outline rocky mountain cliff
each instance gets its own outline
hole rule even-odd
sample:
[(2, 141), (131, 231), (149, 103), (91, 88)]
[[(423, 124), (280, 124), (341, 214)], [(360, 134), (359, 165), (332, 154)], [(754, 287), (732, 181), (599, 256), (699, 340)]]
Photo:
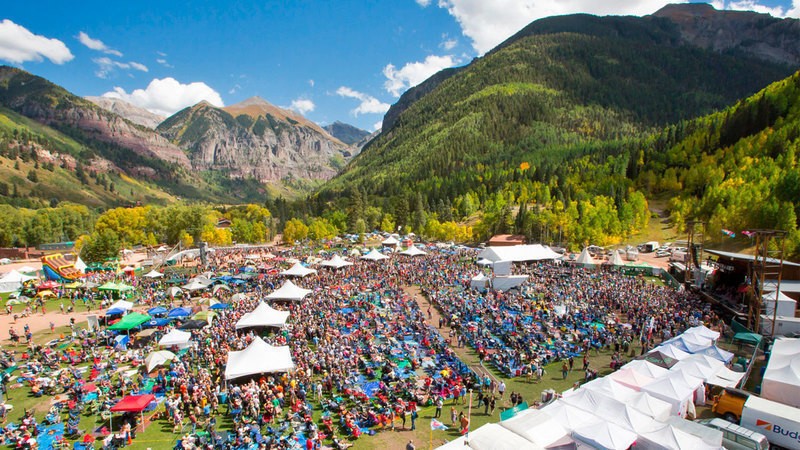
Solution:
[(281, 109), (260, 98), (254, 97), (237, 104), (218, 109), (205, 101), (180, 111), (160, 124), (156, 130), (176, 145), (187, 150), (193, 170), (206, 170), (223, 171), (227, 176), (235, 178), (254, 178), (263, 182), (276, 181), (286, 178), (325, 179), (332, 177), (353, 154), (347, 145), (334, 138), (317, 125), (294, 112)]
[[(0, 104), (25, 116), (52, 127), (84, 142), (92, 141), (108, 144), (97, 150), (105, 157), (127, 170), (154, 173), (147, 159), (159, 160), (177, 164), (186, 168), (190, 166), (188, 158), (182, 150), (151, 130), (135, 124), (88, 101), (72, 94), (60, 87), (42, 78), (12, 67), (0, 66)], [(121, 150), (133, 152), (138, 158), (125, 153)]]
[(136, 106), (121, 99), (108, 97), (86, 96), (85, 99), (108, 111), (112, 112), (134, 123), (153, 130), (166, 118), (153, 113), (143, 108)]
[(334, 123), (324, 126), (323, 128), (327, 133), (346, 144), (351, 145), (357, 144), (360, 141), (371, 134), (371, 133), (353, 126), (336, 120)]
[(780, 19), (764, 14), (746, 11), (720, 11), (708, 4), (697, 3), (668, 5), (651, 15), (656, 18), (665, 18), (677, 25), (682, 43), (719, 52), (740, 51), (764, 60), (796, 66), (800, 65), (800, 20), (790, 18)]

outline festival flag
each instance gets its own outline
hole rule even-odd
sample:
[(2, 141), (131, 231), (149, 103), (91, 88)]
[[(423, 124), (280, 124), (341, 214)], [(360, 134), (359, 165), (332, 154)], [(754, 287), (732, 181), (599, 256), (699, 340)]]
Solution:
[(735, 233), (731, 231), (726, 229), (722, 229), (721, 232), (727, 236), (731, 238), (735, 238), (736, 234)]
[(447, 430), (448, 428), (446, 425), (439, 421), (435, 419), (431, 419), (431, 430)]
[(742, 234), (748, 237), (748, 238), (752, 238), (755, 234), (755, 233), (750, 231), (744, 230), (740, 233)]

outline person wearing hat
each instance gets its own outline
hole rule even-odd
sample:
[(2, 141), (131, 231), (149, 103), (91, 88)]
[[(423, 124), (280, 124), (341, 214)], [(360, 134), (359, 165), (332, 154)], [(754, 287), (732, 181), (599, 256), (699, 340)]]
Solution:
[(416, 450), (416, 448), (414, 444), (413, 445), (413, 440), (409, 440), (406, 446), (406, 450)]

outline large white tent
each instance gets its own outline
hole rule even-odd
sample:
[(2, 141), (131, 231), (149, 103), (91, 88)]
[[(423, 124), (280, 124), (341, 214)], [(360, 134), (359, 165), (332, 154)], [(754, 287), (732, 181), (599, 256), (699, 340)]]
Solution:
[(153, 279), (158, 278), (160, 278), (164, 276), (165, 275), (161, 273), (154, 269), (147, 273), (148, 274), (143, 275), (144, 277)]
[(671, 343), (665, 343), (658, 346), (648, 353), (656, 352), (660, 352), (672, 358), (677, 360), (681, 360), (689, 357), (691, 354), (679, 348)]
[(252, 342), (243, 350), (239, 351), (229, 351), (228, 356), (225, 374), (226, 381), (241, 377), (266, 373), (285, 372), (293, 370), (295, 366), (288, 346), (275, 347), (263, 341), (260, 337), (256, 336)]
[(666, 345), (670, 344), (687, 353), (694, 353), (713, 345), (714, 345), (714, 340), (698, 334), (690, 333), (684, 333), (666, 341), (661, 345)]
[(481, 291), (486, 289), (490, 280), (484, 273), (480, 273), (470, 279), (470, 288), (476, 289)]
[(606, 395), (623, 402), (636, 397), (637, 391), (621, 384), (609, 377), (602, 377), (591, 381), (583, 385), (582, 388), (595, 391)]
[(596, 262), (589, 252), (588, 248), (584, 248), (583, 250), (575, 261), (576, 264), (589, 265), (593, 265), (597, 264)]
[(585, 389), (579, 389), (575, 394), (564, 398), (564, 402), (596, 415), (629, 431), (640, 433), (653, 431), (663, 426), (651, 416), (634, 408), (628, 404), (601, 393)]
[(636, 409), (660, 421), (664, 421), (669, 418), (671, 411), (671, 406), (668, 402), (656, 398), (651, 395), (644, 392), (639, 392), (635, 397), (627, 401), (626, 403)]
[(189, 342), (191, 338), (191, 334), (192, 333), (176, 329), (172, 329), (169, 333), (165, 335), (159, 340), (158, 345), (164, 347), (170, 347), (175, 346), (179, 348), (185, 348), (189, 346)]
[(720, 336), (720, 332), (712, 330), (703, 325), (692, 327), (686, 330), (683, 334), (685, 335), (689, 334), (698, 335), (716, 341)]
[(487, 247), (477, 255), (479, 259), (485, 259), (492, 262), (501, 261), (526, 262), (530, 261), (549, 260), (558, 259), (563, 256), (553, 251), (548, 247), (537, 244), (533, 245), (524, 245), (500, 247)]
[(569, 431), (563, 427), (560, 423), (543, 411), (535, 409), (528, 409), (507, 420), (500, 422), (501, 426), (523, 437), (529, 441), (541, 446), (547, 448), (569, 436)]
[(170, 361), (175, 358), (175, 354), (169, 351), (165, 350), (161, 350), (159, 351), (154, 351), (147, 355), (145, 359), (146, 368), (148, 373), (153, 371), (157, 366), (164, 365), (168, 361)]
[(272, 300), (282, 300), (301, 301), (313, 291), (301, 288), (288, 280), (279, 288), (265, 297)]
[(405, 250), (401, 251), (400, 254), (410, 256), (422, 256), (428, 254), (416, 246), (412, 245)]
[(443, 446), (437, 447), (441, 450), (461, 450), (465, 449), (482, 450), (545, 450), (544, 446), (538, 445), (511, 431), (495, 423), (489, 423), (470, 432), (468, 436), (462, 436), (449, 442)]
[(592, 425), (584, 425), (573, 430), (573, 437), (582, 441), (596, 448), (611, 450), (627, 450), (636, 442), (637, 434), (612, 423), (608, 422), (602, 422)]
[(258, 306), (251, 312), (244, 314), (235, 325), (236, 330), (240, 329), (254, 327), (282, 327), (285, 325), (290, 313), (287, 311), (280, 311), (273, 308), (261, 301)]
[(279, 275), (288, 276), (304, 277), (308, 275), (318, 273), (315, 269), (304, 267), (301, 263), (297, 262), (290, 268), (279, 273), (281, 274)]
[(108, 307), (108, 310), (118, 309), (126, 311), (128, 311), (132, 309), (134, 305), (132, 302), (124, 300), (119, 300), (113, 304)]
[(627, 263), (623, 260), (619, 252), (619, 251), (614, 250), (611, 257), (609, 260), (609, 264), (616, 266), (623, 266)]
[(381, 253), (375, 249), (371, 250), (368, 254), (361, 257), (361, 259), (365, 260), (374, 261), (378, 261), (388, 259), (389, 257)]
[(85, 262), (78, 256), (73, 266), (77, 269), (82, 273), (85, 273), (86, 271), (87, 266)]
[(321, 266), (337, 269), (344, 267), (353, 265), (353, 263), (347, 260), (336, 254), (330, 260), (320, 263)]
[(561, 425), (568, 429), (573, 429), (585, 425), (590, 425), (598, 423), (604, 420), (589, 412), (565, 402), (564, 399), (559, 399), (539, 409), (546, 412)]
[(642, 388), (642, 392), (645, 392), (672, 405), (671, 414), (685, 417), (686, 413), (689, 408), (689, 403), (693, 402), (695, 390), (703, 385), (703, 380), (695, 378), (696, 383), (688, 384), (682, 377), (674, 376), (681, 373), (677, 372), (656, 380)]
[(654, 381), (654, 378), (648, 375), (638, 372), (631, 368), (623, 368), (610, 374), (609, 377), (615, 381), (627, 387), (640, 392), (642, 386)]
[(400, 243), (398, 239), (393, 236), (389, 236), (389, 237), (382, 241), (381, 244), (384, 246), (396, 247)]
[(632, 369), (638, 372), (653, 378), (659, 378), (668, 374), (669, 370), (654, 364), (648, 361), (642, 360), (635, 360), (626, 364), (621, 368), (626, 369)]
[(5, 274), (0, 280), (0, 293), (14, 292), (22, 288), (22, 284), (27, 281), (34, 280), (38, 277), (26, 275), (22, 273), (15, 270), (11, 270), (11, 271)]
[(700, 450), (719, 450), (722, 445), (713, 445), (705, 442), (702, 438), (698, 437), (671, 425), (667, 425), (659, 429), (648, 433), (641, 434), (636, 444), (636, 449), (653, 450), (687, 449)]
[(761, 394), (764, 398), (781, 402), (796, 407), (800, 407), (800, 339), (788, 338), (781, 338), (774, 341), (772, 352), (763, 377)]

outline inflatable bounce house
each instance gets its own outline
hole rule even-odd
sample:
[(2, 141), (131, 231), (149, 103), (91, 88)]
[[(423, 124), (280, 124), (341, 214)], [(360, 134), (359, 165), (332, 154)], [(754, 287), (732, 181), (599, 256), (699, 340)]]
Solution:
[(84, 274), (76, 267), (74, 262), (70, 262), (61, 254), (53, 254), (41, 257), (43, 273), (48, 280), (61, 281), (74, 281), (84, 276)]

